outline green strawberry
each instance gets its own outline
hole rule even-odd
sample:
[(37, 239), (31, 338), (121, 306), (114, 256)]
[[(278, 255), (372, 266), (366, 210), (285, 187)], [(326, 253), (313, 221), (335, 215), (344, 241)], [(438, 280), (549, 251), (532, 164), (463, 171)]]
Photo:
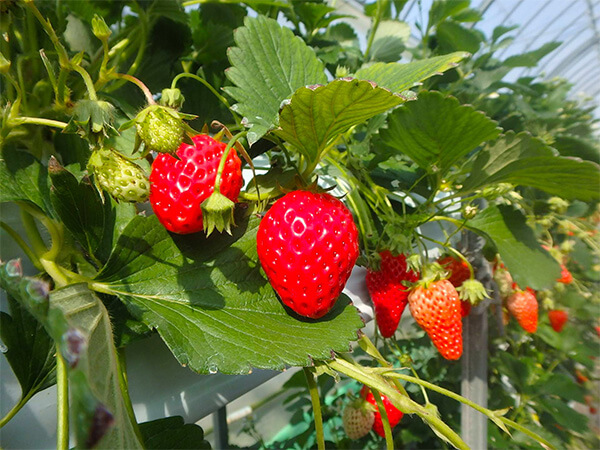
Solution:
[(94, 175), (95, 183), (101, 188), (105, 190), (116, 199), (129, 202), (143, 202), (148, 198), (149, 192), (149, 181), (144, 171), (140, 166), (126, 158), (118, 152), (112, 149), (104, 148), (93, 152), (88, 162), (88, 170)]
[(143, 110), (136, 118), (137, 135), (145, 145), (145, 153), (152, 151), (172, 154), (176, 152), (183, 140), (185, 127), (182, 118), (177, 111), (168, 107), (157, 105), (151, 105)]

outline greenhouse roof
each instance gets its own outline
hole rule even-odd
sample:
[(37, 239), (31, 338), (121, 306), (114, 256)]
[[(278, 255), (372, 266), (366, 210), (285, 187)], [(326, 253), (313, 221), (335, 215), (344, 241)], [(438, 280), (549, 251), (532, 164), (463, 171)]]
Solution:
[[(472, 25), (489, 37), (496, 26), (519, 26), (509, 34), (515, 39), (512, 43), (497, 54), (503, 58), (532, 51), (550, 42), (560, 42), (559, 46), (543, 58), (535, 68), (516, 68), (506, 77), (513, 80), (523, 76), (539, 76), (545, 79), (564, 78), (573, 83), (572, 96), (583, 98), (591, 98), (596, 106), (600, 105), (600, 0), (471, 0), (471, 7), (483, 12), (483, 20)], [(433, 0), (408, 0), (399, 17), (410, 24), (424, 23)], [(359, 12), (363, 7), (354, 0), (345, 1), (348, 7), (354, 4)], [(413, 36), (418, 36), (418, 29), (412, 27)], [(369, 0), (359, 3), (373, 3)]]

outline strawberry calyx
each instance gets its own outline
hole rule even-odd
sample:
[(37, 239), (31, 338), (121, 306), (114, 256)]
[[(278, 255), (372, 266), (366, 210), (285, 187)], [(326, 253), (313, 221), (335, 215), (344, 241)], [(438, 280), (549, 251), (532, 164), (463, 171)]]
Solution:
[(490, 298), (485, 288), (481, 282), (475, 279), (466, 279), (462, 284), (462, 285), (456, 288), (459, 294), (459, 298), (463, 301), (469, 302), (473, 306), (475, 306), (485, 299)]
[(185, 98), (179, 89), (175, 88), (167, 88), (162, 90), (161, 97), (159, 101), (160, 105), (174, 109), (178, 111), (182, 106), (185, 100)]
[(234, 211), (235, 203), (220, 192), (215, 190), (208, 198), (201, 203), (201, 207), (203, 215), (203, 229), (208, 237), (215, 229), (220, 233), (224, 231), (231, 235), (231, 225), (235, 226), (234, 217)]

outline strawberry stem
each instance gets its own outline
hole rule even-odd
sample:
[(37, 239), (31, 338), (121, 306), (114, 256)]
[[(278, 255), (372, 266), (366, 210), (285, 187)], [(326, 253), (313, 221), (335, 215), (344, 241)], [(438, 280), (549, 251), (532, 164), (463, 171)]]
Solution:
[(313, 372), (307, 367), (303, 367), (308, 386), (314, 413), (315, 421), (316, 438), (318, 450), (325, 450), (323, 421), (321, 411), (320, 399), (319, 396), (318, 389)]
[(418, 378), (413, 377), (394, 372), (394, 373), (385, 374), (385, 376), (399, 379), (419, 385), (437, 392), (441, 394), (465, 404), (480, 412), (488, 417), (495, 423), (499, 421), (526, 434), (551, 449), (555, 448), (552, 444), (537, 434), (501, 415), (496, 412), (483, 407), (453, 392)]
[(224, 104), (231, 113), (237, 125), (241, 127), (241, 122), (239, 116), (232, 110), (230, 105), (226, 98), (219, 94), (213, 86), (203, 78), (197, 75), (188, 72), (184, 72), (177, 75), (173, 80), (171, 84), (171, 89), (175, 89), (178, 81), (182, 78), (187, 77), (195, 80), (199, 82), (205, 86), (218, 100)]
[(370, 388), (376, 401), (379, 413), (380, 413), (384, 430), (386, 445), (386, 450), (394, 450), (394, 444), (389, 421), (386, 408), (385, 408), (380, 392), (374, 388)]
[(222, 173), (224, 169), (227, 159), (229, 152), (239, 139), (245, 136), (248, 132), (244, 131), (237, 134), (231, 138), (226, 147), (221, 158), (217, 171), (214, 187), (214, 192), (220, 192), (220, 188)]
[(143, 93), (149, 105), (155, 105), (156, 103), (151, 92), (147, 86), (143, 82), (137, 78), (128, 74), (114, 73), (110, 75), (110, 79), (120, 79), (128, 81), (136, 85)]

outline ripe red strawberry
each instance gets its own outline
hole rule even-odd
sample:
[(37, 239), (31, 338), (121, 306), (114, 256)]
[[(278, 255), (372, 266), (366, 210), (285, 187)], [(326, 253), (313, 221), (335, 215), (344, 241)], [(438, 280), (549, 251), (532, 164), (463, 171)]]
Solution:
[(512, 316), (516, 319), (522, 328), (529, 333), (533, 333), (537, 330), (538, 316), (538, 303), (534, 291), (528, 288), (524, 290), (522, 290), (518, 289), (507, 299), (507, 307)]
[(463, 317), (463, 318), (469, 315), (472, 307), (471, 303), (468, 301), (461, 300), (460, 302), (461, 306), (461, 317)]
[[(363, 386), (360, 392), (360, 396), (370, 403), (375, 406), (374, 420), (372, 428), (376, 433), (382, 437), (385, 437), (385, 434), (381, 415), (378, 408), (377, 402), (373, 394), (367, 386)], [(394, 406), (386, 396), (382, 394), (381, 397), (391, 429), (393, 429), (400, 421), (403, 417), (404, 413)]]
[(361, 398), (351, 403), (345, 405), (342, 415), (342, 422), (345, 433), (349, 438), (354, 440), (359, 439), (367, 434), (372, 428), (375, 418), (375, 414), (373, 410), (365, 404), (365, 400)]
[(379, 270), (367, 270), (366, 283), (369, 293), (374, 305), (377, 324), (382, 336), (385, 338), (391, 337), (395, 332), (397, 328), (402, 314), (407, 304), (408, 288), (401, 283), (404, 281), (415, 282), (418, 278), (418, 274), (407, 268), (406, 257), (403, 253), (394, 257), (388, 249), (380, 253), (381, 259), (381, 264)]
[(568, 284), (572, 283), (573, 279), (573, 277), (569, 270), (568, 270), (564, 264), (561, 264), (561, 277), (557, 280), (559, 283)]
[[(200, 204), (212, 194), (219, 164), (224, 151), (226, 147), (225, 143), (216, 141), (208, 135), (200, 134), (192, 138), (194, 145), (181, 144), (176, 152), (178, 159), (166, 153), (159, 154), (153, 163), (150, 178), (150, 202), (155, 213), (161, 223), (170, 231), (180, 234), (187, 234), (200, 231), (203, 227), (203, 216)], [(241, 162), (234, 149), (230, 149), (222, 175), (221, 182), (221, 193), (226, 197), (235, 202), (243, 184), (241, 169)]]
[(568, 313), (563, 310), (549, 310), (548, 313), (548, 317), (551, 325), (553, 329), (557, 332), (561, 332), (564, 326), (568, 320)]
[(447, 280), (441, 280), (422, 285), (418, 285), (410, 292), (408, 300), (411, 313), (416, 322), (426, 331), (433, 343), (444, 358), (451, 360), (459, 359), (462, 354), (462, 327), (460, 299), (455, 287)]
[(589, 381), (589, 378), (580, 371), (581, 370), (576, 369), (575, 372), (575, 376), (577, 383), (582, 384), (583, 384)]
[(464, 260), (452, 257), (453, 256), (447, 256), (437, 261), (448, 273), (448, 280), (452, 283), (454, 287), (458, 287), (462, 285), (463, 282), (471, 277), (470, 270), (468, 264)]
[(271, 285), (280, 297), (283, 303), (299, 314), (310, 318), (320, 318), (330, 310), (341, 293), (359, 256), (358, 231), (348, 208), (339, 200), (327, 193), (315, 193), (307, 191), (293, 191), (276, 201), (261, 221), (257, 236), (257, 245), (258, 257)]

